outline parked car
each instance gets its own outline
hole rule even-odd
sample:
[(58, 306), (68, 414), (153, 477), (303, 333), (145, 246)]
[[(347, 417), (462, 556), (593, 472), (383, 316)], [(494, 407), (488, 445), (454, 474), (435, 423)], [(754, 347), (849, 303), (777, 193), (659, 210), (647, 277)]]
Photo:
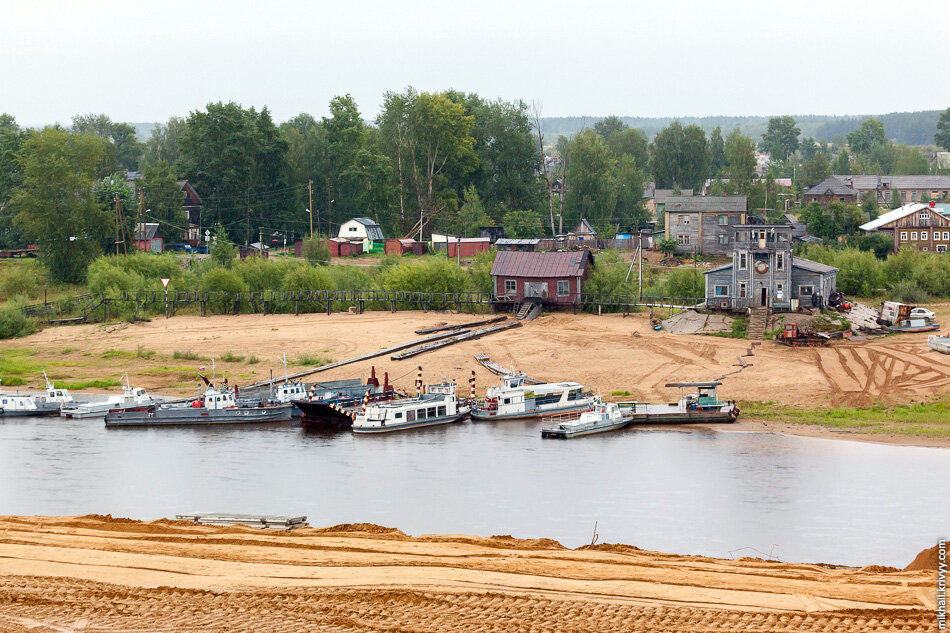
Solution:
[(914, 307), (910, 312), (910, 319), (920, 319), (933, 320), (935, 317), (935, 313), (928, 309), (921, 307)]
[(210, 253), (210, 249), (208, 245), (204, 245), (200, 246), (195, 249), (198, 254), (208, 254)]
[(166, 245), (165, 250), (168, 251), (172, 251), (181, 252), (185, 251), (189, 247), (183, 243), (174, 243)]

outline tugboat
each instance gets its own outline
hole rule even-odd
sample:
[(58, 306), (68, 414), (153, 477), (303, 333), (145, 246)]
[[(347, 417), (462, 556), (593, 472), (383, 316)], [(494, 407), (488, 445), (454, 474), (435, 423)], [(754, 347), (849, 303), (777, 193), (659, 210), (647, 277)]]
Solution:
[(108, 412), (105, 417), (105, 426), (110, 427), (192, 425), (243, 424), (269, 422), (285, 422), (291, 420), (292, 403), (264, 404), (242, 406), (237, 403), (235, 390), (226, 387), (219, 389), (210, 383), (205, 377), (201, 376), (207, 386), (203, 394), (189, 402), (155, 404), (128, 409), (115, 409)]
[(622, 402), (618, 403), (622, 411), (631, 418), (631, 423), (695, 423), (716, 422), (731, 423), (736, 421), (740, 411), (735, 402), (718, 400), (716, 388), (722, 384), (718, 381), (669, 383), (665, 387), (685, 389), (696, 389), (696, 391), (685, 395), (676, 403), (668, 404), (654, 404), (634, 402)]
[(74, 400), (66, 389), (56, 388), (49, 379), (44, 369), (43, 373), (46, 384), (46, 393), (42, 395), (34, 395), (14, 393), (7, 393), (0, 390), (0, 417), (17, 417), (50, 416), (59, 415), (62, 407), (72, 404)]
[(552, 416), (542, 428), (541, 433), (541, 438), (560, 439), (567, 439), (607, 432), (623, 428), (629, 424), (632, 416), (624, 413), (616, 403), (610, 402), (598, 402), (578, 417), (567, 414), (563, 416)]
[(123, 379), (125, 383), (122, 394), (111, 396), (105, 401), (76, 403), (63, 406), (60, 414), (64, 417), (77, 419), (103, 416), (113, 410), (137, 408), (154, 404), (155, 400), (142, 388), (132, 386), (127, 375)]
[(397, 396), (396, 390), (389, 383), (388, 372), (384, 373), (384, 378), (382, 386), (376, 376), (375, 367), (371, 367), (371, 377), (364, 384), (358, 379), (324, 382), (311, 385), (308, 398), (291, 400), (302, 413), (301, 423), (305, 426), (315, 428), (340, 429), (350, 427), (364, 400), (369, 404), (393, 401)]
[(597, 400), (591, 392), (585, 392), (582, 384), (575, 382), (565, 382), (530, 385), (525, 384), (526, 375), (520, 371), (503, 375), (501, 387), (489, 387), (483, 401), (476, 404), (472, 410), (472, 420), (507, 420), (543, 417), (574, 412), (578, 414), (594, 404)]
[(352, 424), (353, 432), (359, 434), (378, 434), (453, 423), (462, 419), (469, 411), (469, 407), (461, 402), (456, 396), (456, 383), (444, 381), (440, 384), (429, 385), (425, 391), (416, 397), (385, 403), (377, 403), (371, 406), (367, 405), (354, 417)]

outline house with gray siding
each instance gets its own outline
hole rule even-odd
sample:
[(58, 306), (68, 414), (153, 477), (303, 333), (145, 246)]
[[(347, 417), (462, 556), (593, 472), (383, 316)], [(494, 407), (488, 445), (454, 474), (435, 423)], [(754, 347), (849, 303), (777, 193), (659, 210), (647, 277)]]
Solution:
[(777, 310), (793, 310), (797, 306), (823, 308), (827, 303), (827, 298), (836, 288), (836, 268), (794, 256), (792, 227), (788, 225), (759, 225), (741, 224), (734, 227), (732, 262), (705, 272), (706, 306), (711, 309), (737, 311), (763, 306)]
[(734, 226), (746, 223), (747, 205), (747, 196), (671, 196), (666, 199), (665, 210), (665, 223), (666, 239), (676, 240), (678, 244), (677, 251), (681, 253), (692, 253), (722, 255), (731, 253), (734, 249)]

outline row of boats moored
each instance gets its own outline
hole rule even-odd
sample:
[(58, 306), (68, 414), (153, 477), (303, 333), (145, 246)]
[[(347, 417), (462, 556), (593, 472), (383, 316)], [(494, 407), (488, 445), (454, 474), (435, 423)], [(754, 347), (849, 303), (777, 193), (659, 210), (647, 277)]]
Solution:
[(200, 375), (205, 384), (196, 397), (161, 402), (125, 378), (122, 393), (97, 402), (76, 402), (66, 389), (58, 388), (47, 379), (47, 390), (42, 396), (0, 391), (0, 417), (54, 415), (70, 418), (103, 417), (107, 427), (249, 424), (289, 421), (298, 416), (306, 427), (336, 430), (348, 429), (357, 434), (381, 434), (455, 423), (469, 417), (474, 421), (503, 421), (525, 419), (542, 419), (542, 438), (567, 439), (617, 430), (634, 423), (691, 423), (736, 421), (739, 411), (734, 402), (719, 401), (717, 393), (718, 381), (666, 384), (687, 391), (676, 403), (606, 402), (577, 382), (530, 384), (523, 373), (513, 371), (502, 376), (500, 385), (489, 387), (484, 398), (475, 397), (475, 372), (471, 372), (469, 397), (460, 397), (456, 381), (443, 379), (437, 384), (424, 385), (420, 366), (414, 396), (397, 391), (389, 382), (388, 373), (380, 383), (374, 367), (367, 382), (358, 379), (305, 384), (297, 380), (272, 381), (267, 394), (243, 394), (226, 383), (216, 384)]

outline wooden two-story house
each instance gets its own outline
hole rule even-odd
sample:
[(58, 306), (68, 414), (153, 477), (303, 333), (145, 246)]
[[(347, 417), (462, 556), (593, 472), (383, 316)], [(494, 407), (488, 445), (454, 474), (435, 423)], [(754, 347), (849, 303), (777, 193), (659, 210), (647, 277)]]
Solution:
[(865, 232), (879, 232), (892, 235), (895, 251), (904, 248), (915, 248), (922, 251), (945, 253), (950, 249), (950, 206), (931, 203), (906, 204), (881, 215), (876, 219), (860, 226)]
[(723, 255), (734, 251), (734, 226), (746, 223), (747, 217), (747, 196), (671, 196), (666, 199), (665, 210), (665, 225), (666, 239), (673, 239), (677, 241), (677, 251), (681, 253), (690, 253)]

